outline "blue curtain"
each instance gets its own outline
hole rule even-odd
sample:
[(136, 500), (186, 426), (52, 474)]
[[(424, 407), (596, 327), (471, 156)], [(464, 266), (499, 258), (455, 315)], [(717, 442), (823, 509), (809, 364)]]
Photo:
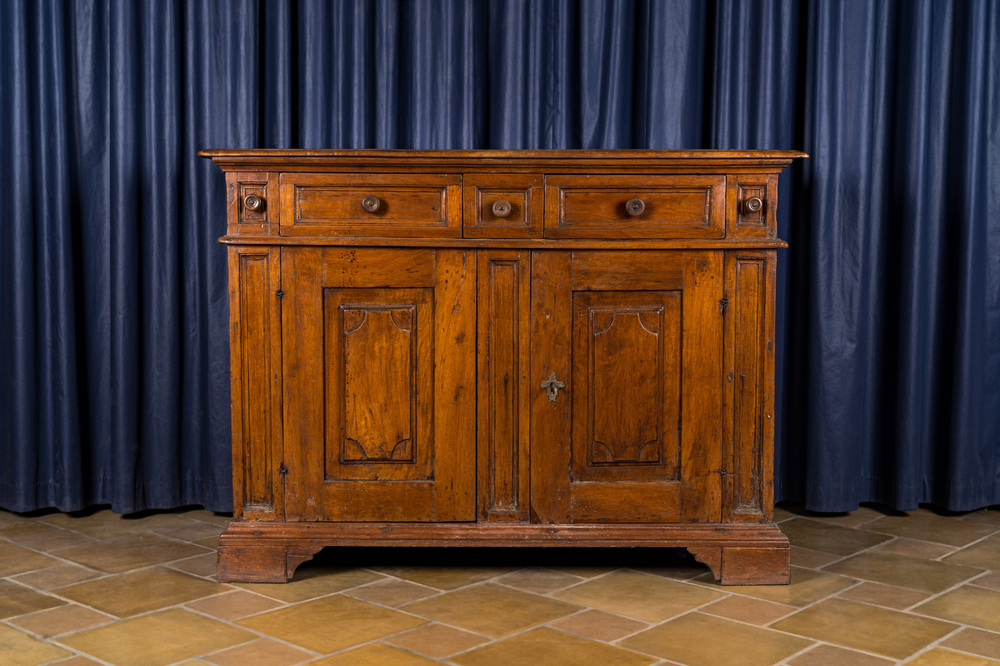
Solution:
[(779, 226), (792, 245), (780, 258), (776, 496), (822, 511), (849, 510), (868, 500), (910, 510), (922, 501), (958, 511), (1000, 503), (1000, 5), (990, 0), (939, 1), (647, 0), (343, 0), (0, 0), (0, 506), (19, 511), (107, 504), (119, 512), (193, 504), (231, 509), (225, 251), (214, 241), (225, 231), (222, 173), (194, 154), (201, 148), (307, 147), (492, 148), (795, 148), (812, 154), (782, 176)]

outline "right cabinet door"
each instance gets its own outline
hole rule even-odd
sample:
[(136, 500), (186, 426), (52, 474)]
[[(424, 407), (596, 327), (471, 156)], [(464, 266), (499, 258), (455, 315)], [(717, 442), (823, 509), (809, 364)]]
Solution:
[(720, 520), (723, 422), (723, 253), (718, 251), (587, 251), (535, 251), (531, 260), (531, 380), (534, 392), (531, 402), (531, 503), (534, 521), (546, 523), (707, 522)]

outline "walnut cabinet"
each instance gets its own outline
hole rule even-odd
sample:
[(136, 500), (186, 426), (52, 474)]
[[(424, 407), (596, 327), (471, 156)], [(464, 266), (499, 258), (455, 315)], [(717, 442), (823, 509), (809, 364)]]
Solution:
[(287, 581), (298, 565), (326, 546), (685, 546), (725, 584), (788, 582), (789, 543), (772, 521), (775, 261), (778, 172), (803, 153), (784, 151), (216, 151), (203, 152), (226, 172), (231, 336), (234, 519), (219, 540), (219, 581)]

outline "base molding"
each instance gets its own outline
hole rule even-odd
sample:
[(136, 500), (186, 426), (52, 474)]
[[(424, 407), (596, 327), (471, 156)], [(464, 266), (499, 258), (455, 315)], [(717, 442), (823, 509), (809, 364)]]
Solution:
[(310, 559), (324, 547), (350, 546), (473, 547), (685, 547), (701, 562), (708, 566), (722, 585), (763, 584), (788, 584), (790, 568), (789, 540), (774, 523), (654, 525), (577, 524), (567, 525), (525, 524), (330, 523), (258, 522), (233, 520), (220, 537), (218, 549), (218, 582), (288, 582), (300, 564)]

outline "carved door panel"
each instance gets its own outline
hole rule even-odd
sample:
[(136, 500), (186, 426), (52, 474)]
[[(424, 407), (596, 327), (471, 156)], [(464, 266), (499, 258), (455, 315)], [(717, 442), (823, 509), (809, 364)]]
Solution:
[(282, 297), (285, 433), (286, 506), (289, 519), (348, 521), (450, 521), (475, 519), (475, 318), (476, 270), (474, 253), (460, 250), (332, 248), (286, 248), (282, 250)]
[(532, 381), (537, 389), (531, 401), (532, 507), (540, 522), (687, 522), (718, 521), (720, 516), (723, 385), (723, 269), (722, 252), (707, 251), (633, 252), (625, 251), (536, 252), (532, 258)]

